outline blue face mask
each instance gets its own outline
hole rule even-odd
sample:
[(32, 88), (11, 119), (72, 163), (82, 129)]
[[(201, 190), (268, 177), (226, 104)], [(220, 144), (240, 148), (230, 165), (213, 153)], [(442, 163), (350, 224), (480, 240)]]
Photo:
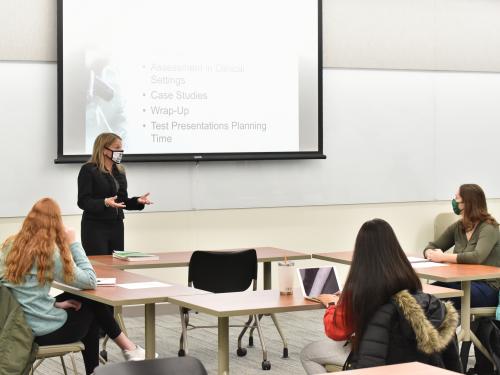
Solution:
[(460, 215), (462, 211), (459, 207), (459, 203), (455, 200), (457, 199), (453, 199), (451, 202), (453, 210), (456, 215)]

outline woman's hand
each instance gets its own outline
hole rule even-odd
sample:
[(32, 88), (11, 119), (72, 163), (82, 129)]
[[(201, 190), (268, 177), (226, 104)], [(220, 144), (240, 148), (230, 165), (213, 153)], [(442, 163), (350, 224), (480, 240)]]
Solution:
[(444, 262), (445, 260), (443, 251), (440, 249), (431, 249), (426, 251), (426, 255), (427, 259), (433, 262)]
[(109, 197), (104, 200), (105, 205), (106, 207), (121, 208), (125, 208), (126, 206), (125, 204), (120, 202), (116, 202), (117, 196), (113, 196), (115, 197)]
[(317, 297), (320, 301), (325, 307), (329, 307), (329, 304), (333, 302), (336, 304), (337, 304), (340, 297), (339, 294), (335, 293), (337, 294), (322, 294)]
[(72, 243), (76, 242), (76, 236), (74, 228), (66, 227), (64, 227), (65, 234), (67, 242), (71, 245)]
[(60, 302), (55, 302), (55, 307), (63, 309), (74, 309), (75, 311), (79, 311), (81, 307), (82, 303), (79, 301), (71, 299)]
[(149, 205), (153, 203), (153, 202), (150, 201), (149, 198), (150, 193), (149, 192), (143, 195), (138, 198), (137, 199), (138, 203), (146, 205)]

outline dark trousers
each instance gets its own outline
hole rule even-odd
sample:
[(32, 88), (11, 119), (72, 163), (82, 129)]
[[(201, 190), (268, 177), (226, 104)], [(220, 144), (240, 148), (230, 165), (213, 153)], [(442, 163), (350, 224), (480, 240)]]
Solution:
[[(111, 255), (114, 250), (124, 250), (124, 227), (122, 219), (110, 220), (91, 220), (83, 218), (81, 222), (81, 235), (82, 245), (87, 255), (87, 256), (96, 255)], [(103, 308), (107, 308), (109, 317), (113, 317), (113, 308), (109, 306), (102, 304)]]
[[(471, 307), (490, 307), (497, 306), (499, 302), (499, 291), (492, 287), (487, 283), (483, 281), (471, 281)], [(461, 289), (461, 282), (434, 282), (433, 285), (434, 285), (456, 289)], [(461, 310), (461, 301), (460, 297), (456, 297), (448, 299), (454, 303), (454, 305), (457, 310)]]
[[(85, 299), (80, 299), (82, 303), (81, 310), (67, 309), (67, 318), (66, 322), (62, 327), (55, 331), (46, 335), (36, 337), (35, 341), (40, 345), (48, 345), (67, 344), (77, 341), (81, 341), (85, 345), (85, 349), (82, 354), (87, 375), (92, 373), (99, 363), (99, 327), (102, 327), (109, 336), (114, 339), (122, 332), (111, 314), (111, 320), (109, 314), (109, 309), (104, 309), (105, 305)], [(63, 301), (69, 299), (76, 299), (74, 295), (63, 293), (56, 300)]]
[(96, 220), (82, 219), (81, 224), (81, 235), (82, 245), (87, 255), (111, 255), (113, 250), (124, 250), (124, 227), (122, 219), (112, 220), (104, 220), (100, 221)]

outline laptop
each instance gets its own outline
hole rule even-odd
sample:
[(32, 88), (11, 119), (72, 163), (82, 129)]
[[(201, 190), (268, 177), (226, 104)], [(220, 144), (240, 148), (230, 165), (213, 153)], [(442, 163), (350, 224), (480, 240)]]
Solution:
[(336, 270), (334, 266), (325, 266), (319, 267), (298, 268), (297, 271), (299, 282), (304, 298), (315, 301), (320, 302), (317, 297), (322, 294), (333, 294), (341, 290), (341, 285), (338, 280)]

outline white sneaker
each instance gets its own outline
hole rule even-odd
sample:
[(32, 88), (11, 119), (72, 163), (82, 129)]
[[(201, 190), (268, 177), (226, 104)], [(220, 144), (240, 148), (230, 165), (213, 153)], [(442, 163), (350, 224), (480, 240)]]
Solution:
[[(137, 347), (133, 350), (122, 350), (122, 353), (126, 361), (138, 361), (145, 360), (145, 349), (138, 345), (135, 346)], [(158, 353), (155, 353), (155, 358), (158, 358)]]

